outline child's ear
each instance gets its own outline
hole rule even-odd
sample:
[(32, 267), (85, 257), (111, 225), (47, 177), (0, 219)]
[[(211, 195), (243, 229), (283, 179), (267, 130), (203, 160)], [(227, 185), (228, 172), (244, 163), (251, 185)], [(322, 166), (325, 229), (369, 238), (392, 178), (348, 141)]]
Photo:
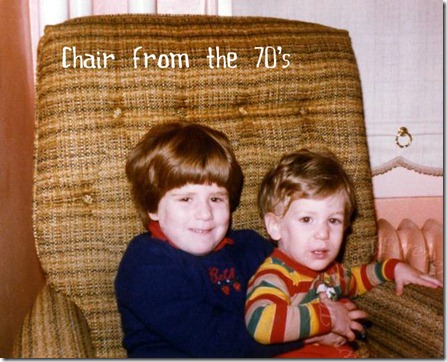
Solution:
[(264, 221), (267, 232), (271, 238), (272, 239), (276, 241), (280, 240), (280, 217), (272, 212), (268, 212), (264, 217)]
[(149, 215), (150, 220), (154, 221), (158, 221), (159, 220), (158, 215), (158, 213), (156, 212), (154, 213), (148, 212), (148, 217)]

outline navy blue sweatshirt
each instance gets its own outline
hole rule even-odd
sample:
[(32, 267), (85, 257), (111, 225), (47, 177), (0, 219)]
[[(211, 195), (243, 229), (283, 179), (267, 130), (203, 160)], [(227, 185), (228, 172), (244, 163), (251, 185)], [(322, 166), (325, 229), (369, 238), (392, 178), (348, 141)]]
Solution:
[(123, 343), (129, 357), (185, 357), (189, 358), (218, 357), (271, 357), (302, 346), (301, 342), (273, 345), (260, 345), (247, 332), (244, 320), (244, 312), (247, 283), (258, 267), (272, 251), (273, 245), (255, 232), (250, 230), (232, 231), (228, 236), (235, 242), (204, 256), (195, 256), (170, 246), (167, 242), (151, 237), (149, 233), (143, 233), (131, 241), (121, 261), (115, 283), (115, 289), (124, 335)]

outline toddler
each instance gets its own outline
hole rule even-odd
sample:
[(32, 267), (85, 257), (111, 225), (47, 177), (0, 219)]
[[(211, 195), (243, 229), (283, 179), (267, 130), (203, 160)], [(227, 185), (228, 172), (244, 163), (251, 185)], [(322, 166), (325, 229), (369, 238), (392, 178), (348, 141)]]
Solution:
[(278, 246), (259, 268), (249, 283), (245, 313), (247, 330), (260, 343), (268, 344), (304, 340), (304, 347), (282, 357), (355, 357), (355, 353), (345, 342), (355, 339), (355, 331), (361, 332), (363, 327), (360, 321), (367, 316), (365, 312), (355, 309), (338, 300), (342, 297), (353, 297), (364, 293), (380, 283), (395, 279), (398, 295), (402, 294), (404, 285), (411, 283), (434, 288), (442, 286), (440, 282), (395, 259), (349, 268), (336, 261), (355, 208), (354, 190), (348, 177), (334, 155), (301, 150), (284, 156), (276, 167), (269, 172), (263, 180), (258, 198), (260, 211), (268, 233)]

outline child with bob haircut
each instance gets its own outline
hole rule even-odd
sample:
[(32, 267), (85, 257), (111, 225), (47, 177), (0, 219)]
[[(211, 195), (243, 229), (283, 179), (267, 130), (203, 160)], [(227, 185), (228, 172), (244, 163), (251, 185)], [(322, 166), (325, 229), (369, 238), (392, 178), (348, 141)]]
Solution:
[(263, 260), (272, 252), (273, 244), (252, 230), (230, 230), (231, 213), (236, 209), (240, 198), (243, 176), (228, 139), (223, 133), (201, 125), (191, 124), (168, 123), (152, 128), (130, 152), (127, 160), (126, 171), (136, 206), (147, 231), (137, 236), (130, 242), (120, 263), (115, 282), (115, 290), (124, 334), (123, 343), (129, 357), (186, 357), (190, 358), (207, 357), (269, 357), (299, 347), (301, 342), (284, 345), (265, 346), (256, 342), (248, 333), (244, 323), (244, 308), (247, 283)]
[(354, 351), (347, 342), (355, 339), (355, 332), (363, 332), (363, 327), (359, 321), (367, 316), (364, 311), (347, 308), (340, 298), (361, 295), (382, 282), (395, 280), (397, 295), (403, 294), (403, 286), (411, 283), (434, 288), (443, 286), (439, 281), (396, 259), (391, 259), (350, 268), (336, 262), (346, 231), (350, 224), (356, 205), (353, 187), (349, 178), (334, 155), (330, 153), (315, 153), (304, 149), (293, 153), (283, 156), (278, 165), (268, 172), (263, 180), (258, 199), (259, 208), (268, 233), (279, 245), (259, 268), (249, 283), (246, 305), (246, 325), (251, 335), (261, 343), (268, 344), (304, 340), (305, 346), (299, 350), (284, 354), (280, 357), (347, 358), (357, 357)]

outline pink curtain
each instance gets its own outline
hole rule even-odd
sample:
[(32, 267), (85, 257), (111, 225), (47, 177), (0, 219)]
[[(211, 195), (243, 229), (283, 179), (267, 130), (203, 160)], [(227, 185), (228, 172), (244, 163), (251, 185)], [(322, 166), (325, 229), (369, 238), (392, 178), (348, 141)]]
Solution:
[(33, 153), (34, 90), (30, 33), (29, 29), (28, 0), (0, 0), (0, 156), (0, 309), (0, 357), (8, 357), (11, 351), (13, 340), (44, 281), (35, 250), (32, 229), (32, 175)]

